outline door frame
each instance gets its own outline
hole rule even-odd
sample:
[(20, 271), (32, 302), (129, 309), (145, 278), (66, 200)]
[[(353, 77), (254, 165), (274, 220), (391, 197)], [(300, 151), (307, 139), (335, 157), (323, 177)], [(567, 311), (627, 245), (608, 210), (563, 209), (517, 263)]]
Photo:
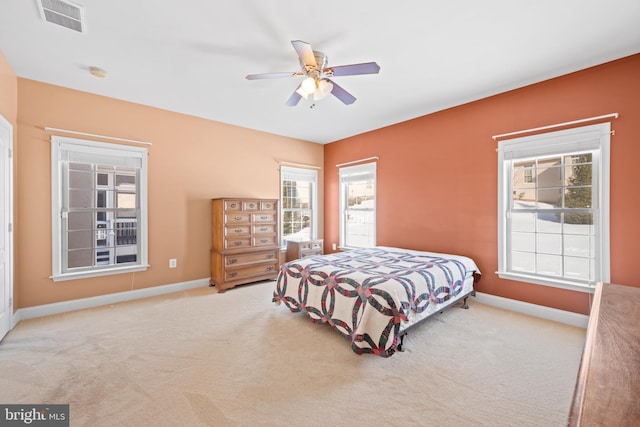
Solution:
[(13, 309), (13, 285), (14, 267), (13, 262), (14, 258), (13, 241), (13, 206), (14, 202), (13, 195), (13, 126), (0, 113), (0, 143), (2, 150), (0, 157), (0, 161), (3, 163), (2, 172), (4, 176), (3, 184), (5, 188), (4, 195), (4, 215), (5, 221), (0, 225), (6, 233), (4, 235), (6, 252), (5, 254), (6, 260), (4, 277), (6, 292), (4, 292), (5, 300), (0, 302), (6, 310), (7, 319), (0, 319), (0, 340), (2, 340), (8, 331), (12, 329), (14, 316)]

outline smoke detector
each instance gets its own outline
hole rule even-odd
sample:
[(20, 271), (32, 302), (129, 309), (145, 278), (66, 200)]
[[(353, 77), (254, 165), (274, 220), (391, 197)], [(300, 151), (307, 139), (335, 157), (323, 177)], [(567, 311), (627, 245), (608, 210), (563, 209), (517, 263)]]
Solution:
[(94, 76), (100, 78), (105, 78), (107, 74), (106, 70), (103, 69), (98, 67), (92, 66), (90, 67), (89, 68), (89, 72)]
[(43, 19), (48, 22), (79, 32), (84, 33), (86, 30), (84, 19), (84, 12), (83, 7), (67, 1), (59, 0), (37, 0), (39, 10)]

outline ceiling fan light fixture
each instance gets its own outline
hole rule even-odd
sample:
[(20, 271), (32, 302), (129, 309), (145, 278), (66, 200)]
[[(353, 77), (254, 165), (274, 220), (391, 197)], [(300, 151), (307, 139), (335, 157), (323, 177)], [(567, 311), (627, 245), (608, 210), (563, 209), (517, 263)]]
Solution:
[(330, 77), (367, 74), (377, 74), (381, 68), (374, 62), (344, 65), (330, 68), (327, 67), (327, 57), (324, 53), (313, 50), (310, 44), (299, 40), (292, 40), (292, 44), (298, 55), (301, 71), (293, 72), (287, 72), (252, 74), (246, 76), (246, 80), (268, 79), (286, 77), (305, 77), (298, 87), (284, 104), (290, 107), (296, 106), (301, 98), (317, 101), (323, 99), (330, 93), (346, 105), (354, 104), (356, 98), (340, 86), (331, 81)]
[(329, 81), (325, 79), (322, 79), (318, 81), (318, 86), (314, 93), (314, 95), (313, 100), (318, 101), (325, 98), (331, 92), (333, 88), (333, 84)]
[(307, 77), (307, 78), (303, 80), (301, 85), (299, 86), (309, 95), (313, 94), (318, 88), (318, 80), (313, 77)]
[(314, 78), (312, 77), (306, 77), (308, 78), (304, 79), (300, 86), (300, 88), (307, 96), (313, 94), (316, 90), (316, 82)]
[(306, 100), (309, 96), (309, 94), (304, 91), (301, 85), (295, 92), (299, 94), (300, 96)]

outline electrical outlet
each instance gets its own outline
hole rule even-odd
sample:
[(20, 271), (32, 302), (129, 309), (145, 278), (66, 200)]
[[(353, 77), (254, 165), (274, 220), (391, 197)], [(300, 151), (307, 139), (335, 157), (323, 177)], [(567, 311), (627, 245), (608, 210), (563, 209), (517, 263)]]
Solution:
[(177, 266), (177, 259), (169, 259), (169, 268), (176, 268)]
[(332, 246), (332, 250), (336, 250), (337, 248), (336, 243), (333, 243)]

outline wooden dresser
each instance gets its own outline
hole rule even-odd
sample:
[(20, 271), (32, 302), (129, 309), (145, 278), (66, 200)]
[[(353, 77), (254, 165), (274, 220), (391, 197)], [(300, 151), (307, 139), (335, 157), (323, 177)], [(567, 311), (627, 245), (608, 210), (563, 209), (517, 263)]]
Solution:
[(276, 278), (279, 266), (279, 247), (278, 200), (269, 199), (221, 198), (212, 200), (212, 242), (211, 265), (211, 285), (215, 286), (221, 292), (238, 285), (263, 280)]
[(287, 240), (287, 247), (286, 262), (290, 261), (306, 257), (306, 256), (319, 255), (323, 254), (323, 239), (313, 239), (315, 240), (293, 241)]
[(597, 426), (640, 426), (640, 288), (635, 287), (600, 283), (596, 288), (586, 335), (586, 340), (567, 426), (580, 426), (584, 427)]

